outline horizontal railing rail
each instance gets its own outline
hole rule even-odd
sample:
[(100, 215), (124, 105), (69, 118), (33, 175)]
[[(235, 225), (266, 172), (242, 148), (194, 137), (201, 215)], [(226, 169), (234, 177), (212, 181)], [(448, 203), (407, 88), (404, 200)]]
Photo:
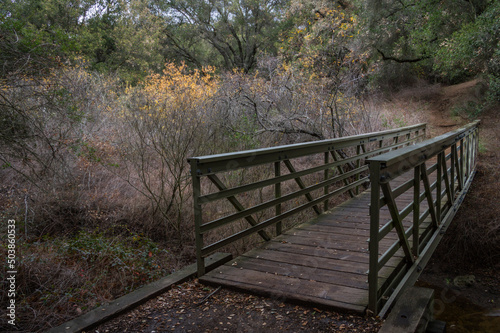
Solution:
[[(369, 182), (368, 166), (363, 162), (368, 158), (415, 143), (425, 137), (426, 124), (419, 124), (402, 128), (347, 137), (231, 153), (189, 158), (192, 179), (198, 272), (199, 277), (205, 273), (203, 263), (206, 256), (243, 238), (257, 233), (266, 241), (271, 239), (269, 227), (275, 226), (274, 234), (279, 235), (282, 231), (282, 221), (307, 209), (313, 209), (316, 214), (320, 214), (329, 208), (329, 199), (347, 192), (351, 197), (359, 193), (361, 187)], [(253, 170), (252, 180), (247, 181), (244, 173)], [(249, 194), (258, 191), (259, 199), (249, 199)], [(240, 220), (239, 229), (234, 227)], [(208, 213), (207, 206), (213, 207)], [(232, 211), (227, 210), (226, 202)]]
[[(414, 283), (435, 249), (445, 230), (453, 218), (467, 191), (474, 175), (478, 152), (478, 120), (462, 128), (414, 145), (373, 157), (367, 160), (370, 170), (371, 193), (370, 214), (370, 229), (369, 250), (370, 256), (369, 273), (369, 309), (372, 313), (384, 316), (400, 292), (407, 286)], [(402, 256), (404, 260), (383, 284), (379, 285), (380, 272), (396, 254)], [(389, 233), (396, 234), (397, 238), (388, 249), (381, 250), (381, 244), (383, 240), (391, 242), (386, 237)], [(381, 209), (387, 209), (390, 213), (391, 219), (381, 225)], [(398, 198), (407, 191), (411, 194), (412, 202), (403, 201), (398, 203)], [(410, 176), (400, 177), (405, 174)]]

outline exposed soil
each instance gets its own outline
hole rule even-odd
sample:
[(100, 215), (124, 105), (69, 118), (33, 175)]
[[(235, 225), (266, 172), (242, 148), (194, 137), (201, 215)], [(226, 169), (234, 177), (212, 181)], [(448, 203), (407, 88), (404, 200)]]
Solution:
[[(435, 289), (436, 301), (436, 312), (438, 318), (448, 322), (448, 332), (492, 332), (499, 326), (500, 278), (499, 251), (500, 205), (496, 204), (500, 201), (500, 110), (498, 105), (483, 113), (480, 131), (481, 151), (477, 174), (470, 191), (449, 230), (420, 278), (419, 285)], [(130, 312), (102, 325), (91, 332), (207, 332), (220, 331), (243, 332), (296, 332), (300, 331), (329, 332), (377, 332), (381, 324), (377, 319), (346, 314), (305, 306), (293, 305), (285, 302), (231, 291), (203, 286), (195, 280), (175, 287), (170, 291)], [(478, 101), (483, 86), (476, 80), (462, 84), (444, 88), (438, 85), (418, 87), (402, 91), (393, 97), (393, 102), (407, 107), (409, 99), (413, 103), (410, 112), (419, 113), (416, 118), (429, 124), (428, 137), (439, 135), (459, 127), (469, 121), (465, 115), (451, 115), (452, 108), (469, 101)], [(474, 276), (470, 282), (462, 285), (453, 283), (456, 276)], [(490, 251), (481, 257), (479, 251)]]
[(366, 318), (358, 315), (342, 314), (318, 308), (294, 305), (281, 300), (265, 298), (222, 289), (216, 289), (202, 285), (195, 280), (175, 287), (168, 292), (148, 302), (136, 309), (122, 316), (99, 327), (95, 332), (213, 332), (218, 331), (241, 332), (373, 332), (379, 329), (381, 323), (373, 318)]

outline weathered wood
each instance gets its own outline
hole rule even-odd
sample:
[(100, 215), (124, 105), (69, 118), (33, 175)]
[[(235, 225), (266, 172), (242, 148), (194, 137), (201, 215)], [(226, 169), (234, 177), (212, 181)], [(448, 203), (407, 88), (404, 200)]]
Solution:
[[(370, 311), (383, 317), (399, 294), (416, 280), (438, 243), (445, 226), (450, 222), (460, 201), (454, 201), (455, 196), (464, 197), (468, 187), (461, 184), (470, 184), (474, 172), (476, 156), (471, 147), (476, 144), (479, 121), (477, 121), (462, 128), (421, 143), (369, 159), (372, 189), (377, 189), (372, 193), (371, 208), (371, 233), (370, 244), (374, 236), (378, 242), (384, 242), (395, 227), (400, 241), (391, 245), (381, 257), (375, 254), (372, 247), (370, 251), (370, 272), (369, 305)], [(407, 263), (389, 279), (385, 285), (380, 287), (376, 278), (378, 273), (402, 246)], [(382, 201), (390, 209), (391, 220), (378, 230), (374, 229), (381, 223), (382, 213)], [(394, 200), (401, 194), (403, 198), (400, 202), (405, 202), (405, 192), (413, 187), (413, 200), (405, 206)], [(413, 179), (392, 190), (394, 181), (400, 178), (407, 179), (403, 176), (413, 170)], [(411, 217), (413, 222), (411, 227), (403, 222)], [(384, 197), (377, 197), (381, 188)], [(455, 181), (459, 187), (455, 193)], [(454, 178), (456, 168), (458, 177)], [(460, 147), (456, 146), (460, 141)]]
[[(223, 285), (245, 291), (273, 296), (285, 297), (289, 300), (312, 303), (349, 311), (363, 312), (367, 305), (368, 293), (368, 270), (369, 256), (368, 252), (369, 222), (367, 199), (371, 195), (365, 192), (355, 198), (308, 222), (288, 231), (255, 249), (229, 262), (223, 267), (200, 278), (202, 282)], [(378, 275), (379, 285), (383, 285), (404, 258), (403, 250), (398, 250), (394, 256), (390, 258)], [(393, 229), (379, 245), (380, 251), (384, 252), (399, 238)], [(313, 295), (321, 287), (330, 297), (324, 298)], [(300, 291), (294, 288), (290, 281), (300, 282)], [(312, 281), (314, 287), (309, 295), (306, 291)], [(386, 208), (383, 214), (390, 221), (390, 213)], [(411, 221), (404, 220), (405, 228), (411, 225)]]
[(311, 303), (317, 305), (327, 306), (340, 309), (362, 313), (366, 307), (367, 297), (367, 291), (362, 289), (347, 287), (343, 287), (326, 283), (321, 283), (313, 280), (279, 276), (272, 273), (267, 273), (246, 269), (243, 274), (241, 269), (232, 269), (228, 266), (224, 266), (201, 278), (201, 281), (207, 283), (222, 284), (226, 286), (269, 296), (275, 298), (303, 303)]
[[(365, 186), (369, 183), (368, 166), (363, 163), (368, 158), (420, 140), (425, 129), (425, 123), (403, 128), (334, 139), (217, 155), (196, 157), (189, 158), (194, 189), (195, 227), (198, 262), (207, 255), (258, 232), (264, 240), (269, 241), (271, 234), (271, 227), (274, 226), (278, 235), (282, 233), (282, 221), (311, 208), (319, 215), (322, 207), (326, 210), (331, 199), (357, 193), (361, 186)], [(261, 164), (269, 172), (274, 166), (274, 175), (270, 172), (252, 181), (233, 182), (234, 171), (238, 172), (250, 168), (257, 171)], [(210, 213), (203, 216), (204, 206), (224, 199), (228, 200), (235, 208), (236, 212)], [(202, 178), (211, 180), (218, 191), (214, 191), (213, 187), (201, 186)], [(313, 163), (302, 164), (305, 168), (301, 170), (296, 170), (297, 163), (302, 163), (307, 159)], [(299, 190), (291, 190), (289, 185), (293, 180), (299, 185)], [(250, 200), (242, 202), (250, 192), (259, 194)], [(393, 142), (396, 137), (407, 138), (404, 142)], [(269, 195), (270, 186), (274, 186), (274, 196)], [(229, 180), (226, 187), (219, 176)], [(379, 141), (379, 147), (367, 143)], [(288, 174), (281, 169), (282, 164), (288, 169)], [(199, 266), (199, 275), (203, 275), (203, 267)], [(243, 218), (248, 222), (246, 226), (240, 223)], [(330, 172), (334, 170), (338, 172), (334, 175)], [(307, 200), (304, 204), (303, 196)]]
[[(221, 180), (215, 175), (209, 175), (208, 177), (216, 187), (220, 190), (226, 190), (227, 188)], [(237, 211), (241, 212), (245, 210), (244, 206), (233, 196), (229, 196), (227, 199), (233, 206)], [(257, 225), (259, 223), (250, 215), (244, 216), (244, 217), (246, 221), (247, 220), (250, 225), (253, 226)], [(258, 230), (259, 235), (265, 240), (267, 241), (271, 239), (271, 238), (264, 230), (260, 230), (259, 232)]]
[[(290, 174), (294, 174), (297, 172), (290, 161), (291, 160), (284, 160), (284, 162), (290, 173)], [(301, 177), (294, 178), (294, 179), (299, 187), (300, 189), (304, 190), (306, 187), (304, 183), (301, 178)], [(314, 200), (313, 199), (310, 193), (305, 193), (305, 194), (306, 199), (310, 202)], [(314, 205), (313, 208), (318, 215), (321, 214), (321, 211), (317, 205)]]
[(415, 333), (425, 333), (428, 322), (432, 319), (433, 314), (434, 300), (434, 290), (428, 288), (410, 287), (403, 293), (395, 305), (387, 319), (379, 331), (379, 333), (398, 333), (402, 332)]
[[(287, 300), (310, 303), (361, 313), (368, 309), (374, 314), (385, 314), (389, 306), (405, 287), (415, 280), (442, 236), (439, 232), (447, 225), (465, 193), (460, 191), (460, 198), (453, 198), (458, 192), (455, 187), (466, 190), (471, 180), (463, 178), (473, 173), (474, 144), (465, 136), (475, 133), (475, 124), (470, 126), (463, 132), (457, 131), (420, 145), (416, 148), (399, 146), (398, 139), (384, 149), (383, 139), (410, 138), (409, 132), (388, 138), (377, 137), (380, 149), (391, 153), (370, 160), (370, 189), (305, 223), (284, 232), (278, 227), (276, 237), (258, 248), (244, 254), (216, 270), (201, 277), (201, 282), (217, 284)], [(317, 172), (313, 185), (306, 185), (305, 171), (296, 171), (290, 161), (293, 157), (310, 155), (302, 145), (299, 151), (290, 148), (276, 156), (253, 157), (245, 162), (239, 154), (237, 160), (247, 166), (274, 162), (274, 180), (263, 180), (261, 184), (274, 185), (274, 196), (230, 218), (249, 216), (264, 208), (273, 210), (276, 215), (243, 230), (202, 249), (202, 255), (258, 231), (263, 230), (304, 209), (314, 208), (318, 214), (320, 207), (328, 208), (328, 198), (350, 191), (353, 195), (355, 189), (366, 182), (366, 167), (353, 157), (346, 158), (356, 169), (348, 171), (336, 170), (341, 174), (333, 177), (324, 166), (329, 163), (330, 158), (341, 161), (334, 152), (347, 146), (325, 146), (321, 149), (314, 145), (314, 153), (323, 155), (323, 165), (312, 168)], [(224, 156), (207, 158), (207, 164), (197, 170), (211, 178), (212, 174), (223, 171)], [(285, 192), (277, 180), (285, 176), (279, 171), (282, 161), (290, 173), (285, 177), (295, 180), (300, 189), (291, 193)], [(215, 220), (201, 225), (201, 233), (222, 226), (224, 221)], [(296, 202), (297, 208), (289, 208), (289, 204), (281, 206), (285, 201), (305, 195), (307, 199)], [(363, 141), (353, 147), (361, 159), (366, 152)], [(225, 198), (233, 192), (223, 189)], [(227, 170), (239, 169), (231, 163)], [(449, 155), (443, 149), (449, 149)], [(215, 171), (207, 166), (212, 165)]]
[(313, 279), (318, 282), (351, 287), (368, 290), (367, 280), (365, 275), (341, 271), (333, 272), (329, 269), (304, 266), (297, 264), (278, 262), (272, 262), (264, 259), (245, 257), (239, 257), (238, 260), (234, 260), (231, 265), (240, 269), (248, 269), (272, 274), (280, 276), (284, 276), (300, 278), (308, 278)]

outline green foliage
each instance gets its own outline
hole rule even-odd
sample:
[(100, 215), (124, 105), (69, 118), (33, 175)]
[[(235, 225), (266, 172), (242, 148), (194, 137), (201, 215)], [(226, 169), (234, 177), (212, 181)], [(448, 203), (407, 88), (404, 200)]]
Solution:
[(488, 150), (485, 145), (483, 141), (480, 139), (479, 138), (478, 147), (480, 153), (484, 153), (488, 151)]
[(302, 70), (311, 72), (320, 77), (334, 77), (339, 78), (348, 75), (354, 75), (358, 77), (350, 77), (359, 83), (363, 81), (362, 77), (367, 68), (366, 55), (356, 42), (359, 35), (358, 18), (353, 9), (341, 5), (337, 2), (326, 3), (321, 1), (294, 0), (288, 12), (289, 16), (293, 18), (293, 24), (287, 29), (282, 31), (280, 37), (280, 54), (286, 62), (296, 65)]
[(159, 248), (156, 243), (141, 235), (133, 233), (123, 236), (112, 237), (96, 230), (94, 231), (83, 231), (69, 238), (64, 237), (52, 238), (46, 236), (35, 242), (25, 242), (19, 243), (18, 269), (20, 273), (16, 283), (19, 302), (17, 311), (25, 317), (32, 315), (34, 308), (42, 319), (23, 323), (22, 327), (31, 332), (39, 331), (46, 323), (46, 315), (52, 316), (54, 311), (66, 316), (76, 316), (136, 288), (153, 281), (170, 273), (170, 268), (165, 266), (165, 258), (170, 257), (168, 252)]
[[(498, 1), (479, 0), (461, 1), (446, 0), (442, 1), (425, 0), (416, 2), (411, 0), (395, 1), (370, 0), (365, 2), (359, 14), (368, 33), (364, 35), (363, 44), (372, 45), (375, 54), (382, 59), (381, 72), (382, 82), (398, 87), (398, 83), (410, 82), (412, 77), (436, 79), (449, 83), (462, 82), (485, 72), (489, 61), (498, 47), (500, 12)], [(419, 64), (419, 70), (415, 73), (413, 64)], [(491, 86), (495, 88), (495, 79)]]
[(395, 117), (391, 119), (386, 118), (388, 117), (382, 116), (381, 119), (381, 126), (386, 129), (389, 129), (403, 127), (408, 126), (408, 123), (402, 118), (404, 117)]
[(495, 75), (495, 58), (498, 58), (500, 34), (500, 3), (496, 1), (490, 4), (483, 13), (473, 21), (465, 24), (448, 38), (444, 39), (436, 53), (435, 64), (435, 68), (439, 71), (440, 75), (448, 79), (453, 82), (458, 82), (487, 70)]
[(134, 84), (147, 75), (150, 70), (159, 71), (163, 62), (160, 39), (162, 33), (163, 25), (161, 18), (155, 15), (149, 7), (147, 2), (142, 0), (120, 1), (109, 3), (102, 12), (93, 15), (84, 21), (80, 30), (81, 46), (81, 51), (91, 62), (92, 68), (101, 72), (118, 71), (123, 80)]
[(452, 116), (461, 116), (471, 120), (477, 119), (484, 109), (484, 103), (482, 103), (474, 101), (468, 101), (467, 103), (453, 107), (452, 111)]
[(70, 261), (78, 261), (80, 266), (84, 266), (84, 269), (92, 269), (94, 265), (100, 268), (100, 274), (103, 278), (107, 275), (114, 274), (110, 271), (126, 272), (130, 271), (133, 278), (133, 284), (128, 288), (133, 288), (134, 285), (144, 283), (144, 281), (160, 277), (166, 273), (158, 264), (157, 259), (159, 255), (166, 255), (168, 252), (159, 249), (157, 245), (149, 239), (140, 235), (133, 233), (123, 240), (119, 239), (111, 239), (103, 234), (96, 232), (90, 233), (82, 231), (74, 237), (63, 242), (60, 246), (60, 253), (65, 260)]
[(65, 53), (75, 49), (74, 44), (67, 34), (56, 28), (52, 29), (50, 32), (45, 29), (38, 29), (28, 22), (20, 20), (4, 11), (0, 11), (0, 45), (1, 52), (0, 53), (0, 79), (4, 79), (9, 75), (39, 75), (47, 72), (49, 68), (60, 65)]
[(486, 95), (486, 99), (488, 104), (498, 103), (500, 100), (500, 47), (497, 47), (492, 57), (488, 63), (488, 71), (487, 69), (489, 84), (489, 88)]
[(87, 0), (26, 0), (13, 2), (9, 1), (0, 3), (0, 30), (2, 37), (1, 42), (0, 62), (3, 75), (21, 70), (25, 73), (36, 75), (70, 60), (80, 61), (82, 57), (90, 61), (93, 69), (103, 72), (118, 71), (124, 80), (135, 83), (141, 78), (147, 75), (150, 70), (158, 71), (163, 63), (160, 41), (162, 26), (162, 20), (153, 14), (146, 1), (140, 0), (127, 1), (123, 0), (113, 1)]
[(221, 66), (228, 70), (240, 69), (247, 73), (255, 66), (258, 55), (262, 53), (275, 54), (274, 46), (281, 26), (286, 25), (287, 19), (283, 17), (283, 13), (289, 2), (288, 0), (268, 1), (253, 0), (245, 1), (220, 1), (176, 0), (160, 1), (154, 1), (158, 13), (166, 20), (167, 24), (165, 43), (167, 55), (194, 65), (200, 69), (202, 66), (211, 65)]
[[(102, 160), (100, 156), (97, 148), (93, 146), (91, 142), (86, 142), (80, 139), (78, 139), (75, 143), (70, 146), (70, 149), (74, 151), (76, 155), (77, 156), (86, 160), (90, 162), (96, 163), (100, 163)], [(113, 166), (115, 165), (111, 164), (109, 164)]]

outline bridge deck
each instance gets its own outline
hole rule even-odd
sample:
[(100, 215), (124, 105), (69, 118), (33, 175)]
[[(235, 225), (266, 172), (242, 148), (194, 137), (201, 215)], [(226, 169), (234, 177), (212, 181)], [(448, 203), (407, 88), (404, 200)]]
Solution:
[[(335, 308), (339, 310), (363, 313), (368, 306), (368, 269), (369, 262), (368, 243), (370, 224), (369, 209), (370, 191), (368, 190), (349, 200), (311, 221), (288, 231), (278, 237), (210, 272), (200, 278), (203, 283), (221, 285), (252, 293), (256, 293), (279, 299)], [(383, 284), (387, 278), (403, 260), (403, 253), (401, 249), (381, 271), (379, 285)], [(394, 229), (380, 244), (380, 253), (384, 253), (398, 237)], [(401, 206), (409, 204), (414, 198), (411, 190), (396, 199)], [(385, 206), (380, 212), (381, 226), (391, 220), (389, 210)], [(412, 213), (403, 222), (406, 230), (412, 223)], [(401, 177), (392, 185), (395, 187), (410, 177)], [(425, 228), (428, 223), (422, 223), (421, 229)]]

